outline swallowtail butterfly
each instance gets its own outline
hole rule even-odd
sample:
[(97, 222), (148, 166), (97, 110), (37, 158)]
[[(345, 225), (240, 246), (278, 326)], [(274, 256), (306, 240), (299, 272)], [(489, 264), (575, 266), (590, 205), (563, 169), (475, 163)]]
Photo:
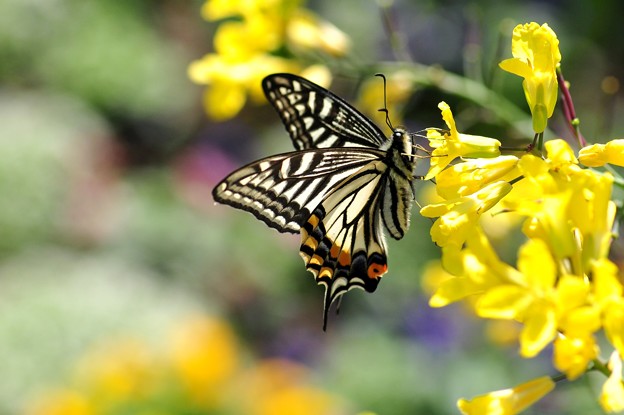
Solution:
[(265, 95), (278, 112), (294, 144), (296, 151), (271, 156), (249, 164), (233, 172), (215, 187), (213, 194), (214, 200), (249, 212), (279, 232), (301, 233), (300, 255), (318, 283), (325, 286), (323, 330), (326, 326), (328, 311), (332, 303), (352, 288), (360, 288), (372, 293), (387, 270), (386, 244), (384, 238), (384, 228), (394, 239), (402, 239), (409, 227), (410, 213), (414, 195), (413, 189), (416, 146), (405, 130), (396, 127), (388, 140), (376, 125), (345, 101), (322, 87), (293, 74), (279, 73), (267, 76), (262, 83)]

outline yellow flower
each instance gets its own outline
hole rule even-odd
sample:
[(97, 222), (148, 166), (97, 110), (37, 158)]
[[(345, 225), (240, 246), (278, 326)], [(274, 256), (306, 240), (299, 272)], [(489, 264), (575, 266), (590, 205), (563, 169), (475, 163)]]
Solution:
[(624, 299), (620, 298), (615, 301), (609, 302), (604, 311), (603, 323), (605, 332), (609, 341), (620, 353), (624, 353)]
[(500, 390), (476, 397), (469, 401), (462, 399), (458, 400), (458, 407), (463, 415), (513, 415), (518, 413), (529, 407), (554, 389), (555, 385), (554, 381), (550, 377), (547, 376), (538, 378), (509, 389)]
[(197, 61), (191, 63), (188, 70), (189, 76), (194, 83), (209, 85), (204, 94), (204, 106), (209, 116), (216, 120), (224, 120), (235, 116), (242, 108), (247, 100), (247, 95), (259, 102), (264, 99), (261, 84), (262, 77), (275, 72), (299, 72), (300, 68), (292, 62), (286, 59), (263, 54), (259, 54), (241, 61), (231, 59), (215, 54), (210, 54)]
[(518, 266), (521, 280), (516, 284), (509, 283), (493, 287), (480, 297), (475, 307), (479, 316), (487, 318), (516, 319), (524, 324), (520, 338), (521, 348), (521, 354), (526, 357), (536, 356), (556, 335), (557, 323), (556, 303), (553, 297), (557, 273), (556, 266), (545, 244), (539, 240), (530, 240), (521, 249), (519, 253)]
[[(317, 49), (336, 56), (346, 53), (349, 46), (349, 39), (345, 34), (329, 23), (322, 20), (306, 10), (299, 7), (300, 0), (241, 1), (208, 0), (203, 6), (202, 14), (209, 21), (224, 19), (217, 28), (213, 39), (215, 52), (191, 63), (187, 72), (193, 82), (207, 86), (204, 96), (204, 107), (211, 118), (221, 121), (231, 118), (238, 114), (247, 101), (248, 96), (256, 102), (265, 102), (260, 80), (271, 73), (282, 72), (298, 73), (305, 77), (306, 68), (294, 57), (284, 55), (283, 50), (295, 51), (293, 46), (303, 49)], [(329, 76), (323, 76), (324, 86), (328, 85)], [(326, 67), (325, 72), (330, 73)]]
[(214, 405), (222, 392), (227, 386), (227, 382), (231, 380), (239, 366), (239, 348), (237, 340), (231, 329), (225, 322), (205, 317), (198, 317), (190, 320), (176, 329), (172, 336), (171, 355), (173, 369), (186, 389), (192, 400), (209, 407)]
[(574, 194), (574, 189), (567, 185), (561, 188), (557, 177), (551, 173), (549, 163), (528, 153), (519, 160), (518, 167), (527, 180), (533, 184), (534, 197), (519, 200), (515, 206), (516, 212), (529, 217), (523, 227), (524, 233), (531, 238), (538, 238), (545, 241), (558, 259), (568, 258), (573, 256), (577, 251), (577, 243), (573, 231), (573, 224), (561, 218), (567, 218), (572, 207), (570, 201)]
[(583, 272), (587, 272), (593, 261), (608, 257), (613, 235), (613, 227), (617, 208), (615, 202), (611, 200), (614, 177), (608, 173), (602, 174), (585, 168), (582, 174), (574, 178), (572, 195), (567, 215), (569, 219), (582, 235)]
[[(437, 271), (439, 275), (435, 276), (441, 280), (436, 284), (437, 288), (429, 301), (429, 306), (433, 308), (443, 307), (451, 303), (472, 295), (482, 292), (484, 288), (481, 285), (465, 275), (463, 269), (459, 272), (455, 271), (450, 274), (441, 265)], [(471, 255), (470, 250), (460, 250), (455, 246), (452, 245), (443, 249), (443, 257), (447, 262), (451, 262), (453, 267), (462, 267), (471, 262), (478, 263)], [(429, 272), (433, 271), (428, 269), (428, 277), (431, 278)]]
[(76, 373), (78, 383), (89, 390), (91, 394), (99, 396), (108, 401), (123, 401), (131, 399), (138, 399), (148, 395), (153, 389), (156, 380), (154, 364), (154, 359), (146, 344), (136, 340), (124, 339), (100, 345), (80, 360)]
[[(244, 16), (256, 14), (260, 11), (261, 2), (256, 1), (236, 0), (207, 0), (203, 5), (201, 11), (202, 17), (208, 21), (212, 21), (240, 15)], [(267, 1), (268, 4), (276, 2), (272, 0), (273, 1)]]
[(449, 131), (442, 134), (438, 129), (427, 129), (427, 136), (430, 146), (434, 149), (430, 160), (431, 168), (424, 179), (428, 180), (436, 176), (457, 157), (480, 158), (488, 158), (497, 157), (501, 154), (499, 148), (501, 144), (498, 140), (492, 138), (465, 134), (460, 134), (457, 130), (453, 116), (449, 106), (445, 102), (441, 102), (438, 106), (442, 113), (442, 116), (448, 127)]
[(604, 144), (595, 144), (582, 148), (579, 152), (579, 162), (588, 167), (599, 167), (608, 163), (619, 166), (624, 166), (624, 139), (616, 139)]
[(444, 270), (453, 276), (445, 278), (441, 281), (435, 293), (428, 304), (432, 307), (442, 307), (465, 297), (476, 294), (481, 294), (490, 288), (505, 283), (516, 281), (521, 278), (517, 270), (501, 261), (488, 239), (481, 229), (478, 227), (467, 237), (464, 250), (452, 244), (442, 249), (442, 263)]
[(89, 399), (76, 391), (63, 389), (48, 393), (40, 397), (25, 410), (25, 415), (95, 415), (100, 413)]
[(488, 184), (498, 180), (509, 181), (515, 178), (520, 174), (516, 167), (519, 158), (512, 156), (500, 156), (489, 159), (473, 159), (453, 165), (439, 173), (436, 178), (436, 185), (437, 193), (445, 199), (449, 199), (458, 196), (465, 196), (473, 193), (479, 190)]
[(585, 373), (589, 365), (598, 355), (599, 349), (595, 342), (594, 336), (570, 337), (561, 334), (554, 342), (554, 354), (553, 359), (555, 367), (566, 375), (569, 380), (574, 380)]
[(581, 173), (582, 169), (578, 165), (578, 161), (575, 156), (573, 151), (567, 142), (561, 139), (548, 140), (544, 145), (546, 152), (546, 160), (549, 166), (550, 171), (555, 172), (561, 175), (571, 176), (572, 175)]
[(346, 34), (330, 23), (321, 19), (314, 14), (306, 10), (298, 9), (293, 15), (288, 23), (286, 32), (289, 43), (293, 46), (308, 49), (318, 49), (331, 55), (337, 57), (345, 55), (350, 47), (350, 39)]
[(617, 352), (613, 352), (609, 360), (608, 366), (611, 371), (611, 374), (603, 386), (600, 398), (600, 403), (603, 409), (607, 412), (619, 412), (624, 411), (624, 385), (622, 381), (622, 362), (620, 356)]
[(561, 55), (558, 46), (559, 42), (555, 34), (547, 24), (541, 26), (533, 22), (523, 25), (519, 25), (514, 28), (512, 40), (512, 54), (514, 58), (504, 60), (499, 65), (504, 70), (524, 78), (523, 86), (533, 119), (533, 127), (536, 133), (543, 132), (546, 127), (547, 119), (552, 116), (557, 99), (558, 89), (556, 70), (561, 60)]
[(309, 384), (309, 373), (305, 367), (282, 359), (269, 359), (263, 361), (251, 370), (240, 385), (244, 399), (240, 403), (246, 407), (240, 412), (255, 415), (297, 415), (342, 414), (341, 403), (337, 397), (329, 393), (316, 388)]
[(470, 195), (456, 198), (442, 203), (433, 204), (423, 207), (420, 212), (424, 217), (438, 217), (431, 229), (431, 236), (433, 241), (441, 247), (451, 244), (459, 246), (464, 243), (469, 233), (475, 228), (478, 218), (484, 213), (490, 209), (511, 190), (512, 186), (508, 183), (503, 181), (497, 181), (486, 186), (482, 189)]
[(522, 157), (518, 163), (518, 168), (525, 179), (515, 184), (512, 192), (504, 199), (502, 206), (527, 217), (523, 230), (528, 237), (542, 239), (548, 244), (558, 260), (573, 260), (573, 273), (580, 276), (586, 273), (593, 260), (605, 257), (608, 253), (612, 238), (612, 228), (617, 206), (611, 200), (613, 178), (609, 173), (603, 174), (587, 169), (580, 168), (569, 145), (562, 140), (553, 140), (546, 143), (547, 156), (545, 160), (529, 154)]
[(234, 61), (243, 62), (254, 57), (258, 54), (263, 54), (278, 47), (281, 41), (280, 34), (273, 29), (275, 22), (269, 19), (261, 18), (254, 18), (256, 19), (245, 21), (228, 21), (220, 24), (214, 36), (214, 47), (217, 54), (223, 58), (227, 58)]

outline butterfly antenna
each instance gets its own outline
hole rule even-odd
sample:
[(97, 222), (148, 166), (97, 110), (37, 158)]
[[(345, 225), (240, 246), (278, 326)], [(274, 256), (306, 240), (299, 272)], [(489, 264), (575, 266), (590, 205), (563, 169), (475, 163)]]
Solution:
[(376, 73), (375, 76), (380, 76), (383, 80), (383, 87), (384, 99), (383, 97), (384, 107), (382, 108), (377, 111), (384, 112), (386, 116), (386, 123), (389, 128), (393, 131), (394, 131), (394, 127), (392, 125), (391, 120), (390, 122), (389, 112), (387, 108), (387, 80), (384, 74), (380, 73)]

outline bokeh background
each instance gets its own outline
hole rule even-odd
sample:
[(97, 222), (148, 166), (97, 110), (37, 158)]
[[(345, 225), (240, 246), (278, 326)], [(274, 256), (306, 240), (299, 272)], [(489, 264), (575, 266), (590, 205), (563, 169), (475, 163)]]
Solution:
[[(427, 234), (430, 223), (414, 213), (410, 233), (401, 241), (389, 241), (390, 269), (376, 293), (349, 292), (338, 315), (331, 315), (327, 333), (321, 330), (322, 292), (297, 256), (299, 236), (278, 234), (246, 213), (214, 204), (210, 191), (229, 172), (255, 159), (292, 148), (276, 114), (268, 106), (248, 105), (236, 118), (223, 122), (209, 121), (202, 107), (202, 87), (192, 84), (187, 75), (188, 64), (211, 51), (215, 25), (200, 18), (201, 1), (161, 0), (0, 0), (0, 413), (5, 414), (311, 414), (315, 413), (454, 414), (456, 399), (515, 384), (552, 371), (549, 356), (524, 362), (517, 354), (515, 326), (477, 321), (463, 305), (431, 310), (427, 304), (426, 264), (438, 255)], [(569, 81), (584, 135), (594, 143), (622, 137), (624, 122), (620, 83), (624, 77), (624, 4), (620, 1), (395, 1), (395, 25), (405, 37), (411, 56), (420, 64), (437, 66), (495, 87), (527, 115), (519, 80), (498, 74), (497, 60), (510, 56), (509, 35), (515, 23), (548, 22), (560, 37), (564, 74)], [(347, 33), (361, 62), (373, 63), (393, 58), (376, 1), (369, 0), (310, 0), (306, 6)], [(400, 116), (412, 132), (428, 126), (443, 127), (436, 104), (443, 99), (451, 104), (461, 131), (504, 135), (510, 128), (467, 98), (428, 86), (413, 91)], [(572, 386), (560, 385), (556, 394), (526, 413), (600, 414), (590, 377)], [(341, 96), (355, 102), (358, 84), (342, 72), (336, 79)], [(570, 138), (560, 119), (554, 118), (552, 133)], [(419, 197), (426, 201), (427, 184)]]

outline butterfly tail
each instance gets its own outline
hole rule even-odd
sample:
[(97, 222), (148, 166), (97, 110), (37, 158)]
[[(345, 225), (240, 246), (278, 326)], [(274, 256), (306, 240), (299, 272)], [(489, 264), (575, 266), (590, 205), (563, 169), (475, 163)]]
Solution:
[(358, 251), (353, 256), (350, 252), (353, 246), (346, 231), (335, 236), (328, 235), (323, 220), (325, 216), (325, 209), (321, 205), (316, 208), (307, 221), (301, 228), (302, 242), (300, 252), (308, 270), (313, 274), (317, 283), (325, 286), (323, 317), (323, 329), (326, 329), (329, 310), (332, 304), (350, 289), (358, 287), (368, 292), (374, 292), (381, 277), (387, 271), (386, 255), (375, 251), (369, 255), (364, 251)]

